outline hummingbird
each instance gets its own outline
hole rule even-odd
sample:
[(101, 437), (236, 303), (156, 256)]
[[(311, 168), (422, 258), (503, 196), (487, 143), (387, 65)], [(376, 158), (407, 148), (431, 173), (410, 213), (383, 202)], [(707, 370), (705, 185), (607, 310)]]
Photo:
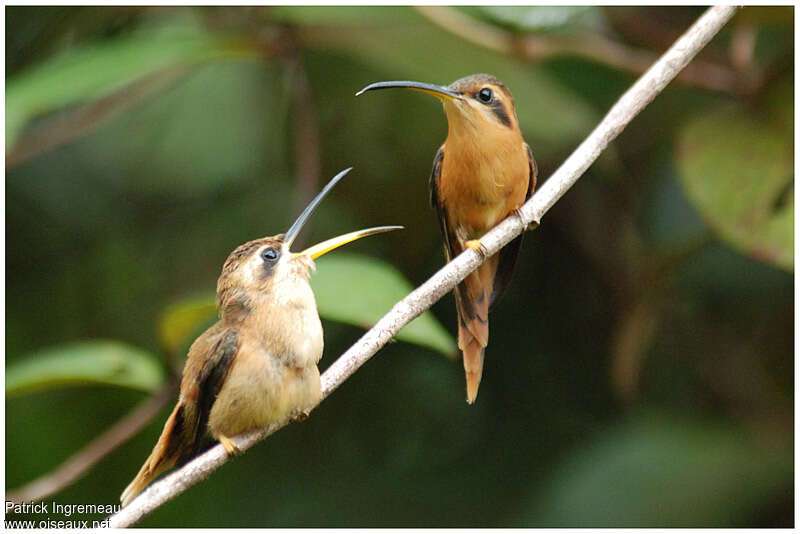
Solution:
[(263, 427), (290, 415), (306, 415), (322, 398), (318, 364), (323, 351), (323, 331), (309, 280), (316, 258), (345, 244), (367, 236), (402, 228), (398, 226), (380, 226), (353, 232), (327, 240), (297, 253), (290, 251), (291, 245), (319, 203), (351, 168), (337, 174), (309, 204), (285, 233), (253, 240), (237, 247), (226, 259), (217, 283), (216, 300), (220, 320), (198, 337), (190, 347), (182, 375), (179, 397), (152, 452), (136, 476), (120, 496), (124, 507), (155, 478), (168, 469), (181, 466), (218, 441), (223, 445), (229, 456), (240, 452), (231, 436)]
[[(446, 261), (450, 261), (468, 247), (485, 256), (480, 237), (521, 206), (533, 193), (536, 184), (537, 166), (531, 150), (521, 133), (511, 92), (501, 81), (489, 74), (475, 74), (459, 79), (447, 86), (409, 81), (384, 81), (367, 85), (355, 95), (378, 89), (402, 88), (429, 94), (442, 101), (448, 124), (447, 138), (435, 155), (429, 184), (430, 202), (438, 217)], [(485, 348), (489, 337), (488, 312), (509, 285), (522, 242), (521, 234), (463, 280), (454, 290), (458, 319), (458, 346), (462, 352), (466, 379), (467, 402), (471, 405), (475, 401), (482, 375)]]

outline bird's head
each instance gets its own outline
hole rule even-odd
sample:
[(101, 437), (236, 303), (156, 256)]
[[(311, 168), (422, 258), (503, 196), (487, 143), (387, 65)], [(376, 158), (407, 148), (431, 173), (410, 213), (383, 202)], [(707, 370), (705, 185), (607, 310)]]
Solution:
[(519, 131), (519, 127), (512, 95), (502, 82), (493, 76), (486, 74), (474, 74), (455, 81), (448, 86), (409, 81), (388, 81), (372, 83), (356, 93), (356, 97), (365, 92), (379, 89), (402, 88), (427, 93), (442, 101), (446, 112), (451, 131), (471, 130), (483, 132), (492, 131), (487, 129)]
[(235, 321), (241, 320), (251, 313), (253, 307), (258, 302), (274, 300), (276, 305), (288, 303), (297, 291), (310, 291), (308, 281), (315, 259), (343, 245), (367, 236), (403, 228), (402, 226), (380, 226), (352, 232), (323, 241), (300, 252), (290, 252), (291, 245), (319, 203), (336, 184), (352, 168), (348, 168), (333, 178), (303, 211), (286, 233), (254, 240), (239, 246), (231, 253), (224, 264), (217, 285), (217, 303), (220, 314), (224, 320)]

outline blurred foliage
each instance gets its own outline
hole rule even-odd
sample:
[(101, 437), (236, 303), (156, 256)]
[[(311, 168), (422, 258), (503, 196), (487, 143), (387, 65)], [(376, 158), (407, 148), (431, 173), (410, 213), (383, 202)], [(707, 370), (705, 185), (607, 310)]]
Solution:
[(125, 387), (146, 391), (154, 391), (164, 380), (163, 369), (152, 355), (119, 342), (95, 340), (88, 342), (66, 344), (29, 355), (18, 363), (7, 368), (6, 373), (6, 395), (9, 396), (69, 384), (100, 384)]
[[(319, 312), (322, 317), (365, 328), (371, 327), (400, 300), (414, 289), (397, 270), (379, 260), (343, 253), (332, 256), (327, 256), (317, 261), (318, 269), (311, 280)], [(438, 351), (452, 357), (458, 349), (455, 340), (429, 312), (425, 312), (410, 323), (397, 334), (396, 340), (412, 342)]]
[(674, 420), (657, 413), (642, 413), (581, 448), (552, 475), (552, 479), (532, 499), (521, 515), (519, 524), (527, 526), (570, 524), (579, 527), (733, 527), (747, 521), (749, 517), (781, 495), (788, 486), (774, 483), (792, 462), (790, 451), (773, 450), (753, 442), (736, 429), (713, 421), (696, 421)]
[(163, 69), (191, 65), (202, 60), (218, 59), (226, 55), (233, 55), (236, 49), (231, 42), (208, 33), (196, 26), (171, 24), (155, 30), (149, 28), (120, 37), (72, 48), (19, 74), (8, 81), (6, 88), (6, 147), (13, 146), (21, 129), (34, 117), (64, 107), (77, 105), (98, 99), (143, 77)]
[[(434, 100), (399, 91), (353, 97), (368, 82), (396, 78), (445, 83), (474, 72), (491, 72), (512, 88), (524, 136), (535, 152), (543, 181), (578, 144), (640, 72), (623, 66), (629, 52), (659, 56), (703, 10), (696, 7), (445, 7), (486, 28), (525, 35), (600, 36), (616, 45), (617, 58), (558, 51), (531, 59), (515, 48), (505, 55), (456, 35), (410, 7), (174, 7), (7, 7), (6, 12), (6, 492), (49, 472), (133, 408), (179, 363), (192, 339), (214, 319), (210, 296), (223, 261), (236, 244), (282, 231), (325, 179), (350, 164), (356, 169), (317, 210), (304, 239), (313, 242), (368, 225), (403, 224), (406, 230), (367, 240), (320, 260), (313, 282), (325, 330), (324, 368), (402, 295), (436, 271), (443, 261), (438, 225), (426, 199), (431, 160), (446, 133), (446, 122)], [(514, 283), (492, 314), (492, 333), (478, 402), (465, 405), (462, 364), (440, 357), (453, 351), (456, 311), (448, 296), (397, 336), (413, 343), (391, 343), (323, 403), (306, 422), (289, 426), (146, 518), (142, 526), (436, 526), (789, 526), (793, 524), (793, 196), (793, 7), (745, 7), (697, 58), (720, 67), (734, 81), (723, 91), (675, 82), (632, 123), (524, 242)], [(145, 429), (52, 499), (60, 503), (114, 503), (153, 446), (168, 412), (167, 407)], [(311, 131), (320, 141), (313, 148), (300, 133)]]
[(602, 29), (606, 27), (606, 22), (602, 7), (596, 6), (475, 6), (464, 11), (500, 27), (505, 27), (520, 33), (531, 32), (553, 32), (576, 33), (582, 31)]
[(183, 350), (188, 351), (188, 345), (209, 326), (217, 320), (217, 310), (214, 295), (186, 298), (170, 305), (164, 312), (159, 322), (159, 331), (161, 344), (167, 354), (174, 355)]
[(730, 109), (699, 116), (687, 124), (679, 140), (678, 155), (683, 183), (692, 201), (722, 238), (751, 255), (789, 270), (793, 267), (794, 194), (793, 179), (793, 147), (785, 142), (785, 133), (749, 117), (742, 116), (740, 110)]

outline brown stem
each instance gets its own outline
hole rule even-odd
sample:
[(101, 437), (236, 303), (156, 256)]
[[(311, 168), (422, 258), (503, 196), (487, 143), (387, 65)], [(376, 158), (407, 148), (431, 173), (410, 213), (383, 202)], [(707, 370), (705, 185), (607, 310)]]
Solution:
[(145, 77), (111, 94), (86, 105), (65, 113), (23, 133), (8, 153), (6, 159), (7, 170), (43, 153), (53, 149), (90, 132), (107, 121), (146, 97), (159, 91), (175, 82), (190, 70), (183, 66), (164, 70)]
[(142, 402), (128, 414), (78, 452), (69, 458), (53, 471), (36, 479), (21, 487), (7, 493), (6, 499), (18, 503), (39, 501), (65, 488), (80, 477), (100, 460), (134, 435), (154, 417), (174, 394), (174, 386), (166, 385)]
[[(591, 59), (618, 69), (640, 74), (647, 70), (659, 56), (648, 51), (629, 47), (598, 34), (585, 34), (578, 38), (572, 37), (543, 36), (531, 34), (519, 37), (498, 28), (485, 24), (450, 7), (428, 6), (416, 6), (417, 10), (430, 21), (444, 29), (468, 41), (501, 53), (511, 53), (530, 61), (541, 61), (550, 57), (572, 54)], [(724, 66), (701, 60), (696, 60), (676, 77), (676, 81), (689, 85), (716, 91), (733, 93), (738, 90), (739, 82), (735, 72)]]

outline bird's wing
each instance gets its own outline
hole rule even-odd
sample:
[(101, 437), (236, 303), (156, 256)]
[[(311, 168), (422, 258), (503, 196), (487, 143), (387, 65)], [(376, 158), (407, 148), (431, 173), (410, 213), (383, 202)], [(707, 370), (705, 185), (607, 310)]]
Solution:
[(433, 162), (433, 166), (429, 182), (430, 204), (435, 210), (440, 224), (440, 228), (443, 240), (445, 256), (448, 262), (459, 253), (453, 250), (453, 246), (457, 242), (448, 223), (445, 208), (439, 196), (439, 181), (441, 173), (441, 166), (444, 156), (444, 150), (441, 146), (436, 154)]
[(188, 443), (193, 443), (194, 447), (188, 447), (178, 462), (178, 466), (194, 457), (212, 442), (205, 433), (208, 420), (214, 402), (227, 377), (239, 348), (239, 333), (237, 328), (222, 328), (220, 322), (195, 341), (190, 350), (183, 379), (181, 403), (183, 407), (181, 432)]
[[(498, 264), (489, 304), (490, 308), (497, 302), (510, 283), (521, 246), (524, 233), (523, 233), (506, 245), (498, 254)], [(530, 197), (535, 188), (538, 169), (532, 151), (527, 143), (523, 143), (528, 155), (529, 169), (529, 182), (525, 197), (526, 202)]]
[(538, 174), (538, 167), (530, 147), (527, 143), (523, 143), (527, 153), (529, 162), (529, 186), (528, 191), (526, 195), (526, 201), (532, 195), (535, 188)]
[[(454, 288), (454, 293), (459, 320), (458, 327), (458, 346), (462, 351), (467, 383), (468, 402), (474, 402), (482, 372), (484, 348), (488, 342), (488, 306), (480, 274), (476, 272), (469, 275)], [(464, 243), (455, 233), (452, 224), (448, 221), (446, 208), (439, 196), (439, 183), (444, 152), (441, 147), (435, 157), (430, 182), (430, 200), (437, 213), (443, 240), (446, 259), (448, 262), (464, 250)]]
[[(488, 310), (484, 307), (481, 311), (476, 308), (476, 302), (482, 293), (479, 276), (473, 273), (455, 287), (454, 293), (461, 323), (459, 327), (461, 331), (462, 325), (471, 331), (476, 330), (471, 334), (482, 340), (488, 338), (486, 323)], [(429, 185), (430, 189), (430, 201), (437, 213), (443, 240), (445, 256), (448, 262), (464, 251), (464, 242), (455, 234), (455, 230), (448, 219), (446, 208), (439, 195), (439, 182), (441, 174), (441, 167), (444, 156), (444, 150), (441, 146), (434, 159), (433, 167)], [(474, 327), (472, 323), (479, 319)]]
[(189, 356), (184, 370), (181, 397), (167, 420), (157, 443), (135, 478), (126, 488), (121, 497), (122, 504), (126, 505), (154, 479), (163, 472), (175, 466), (179, 467), (195, 457), (203, 448), (212, 443), (205, 431), (211, 407), (227, 375), (238, 349), (238, 333), (236, 329), (225, 328), (219, 321), (197, 339), (189, 350)]

